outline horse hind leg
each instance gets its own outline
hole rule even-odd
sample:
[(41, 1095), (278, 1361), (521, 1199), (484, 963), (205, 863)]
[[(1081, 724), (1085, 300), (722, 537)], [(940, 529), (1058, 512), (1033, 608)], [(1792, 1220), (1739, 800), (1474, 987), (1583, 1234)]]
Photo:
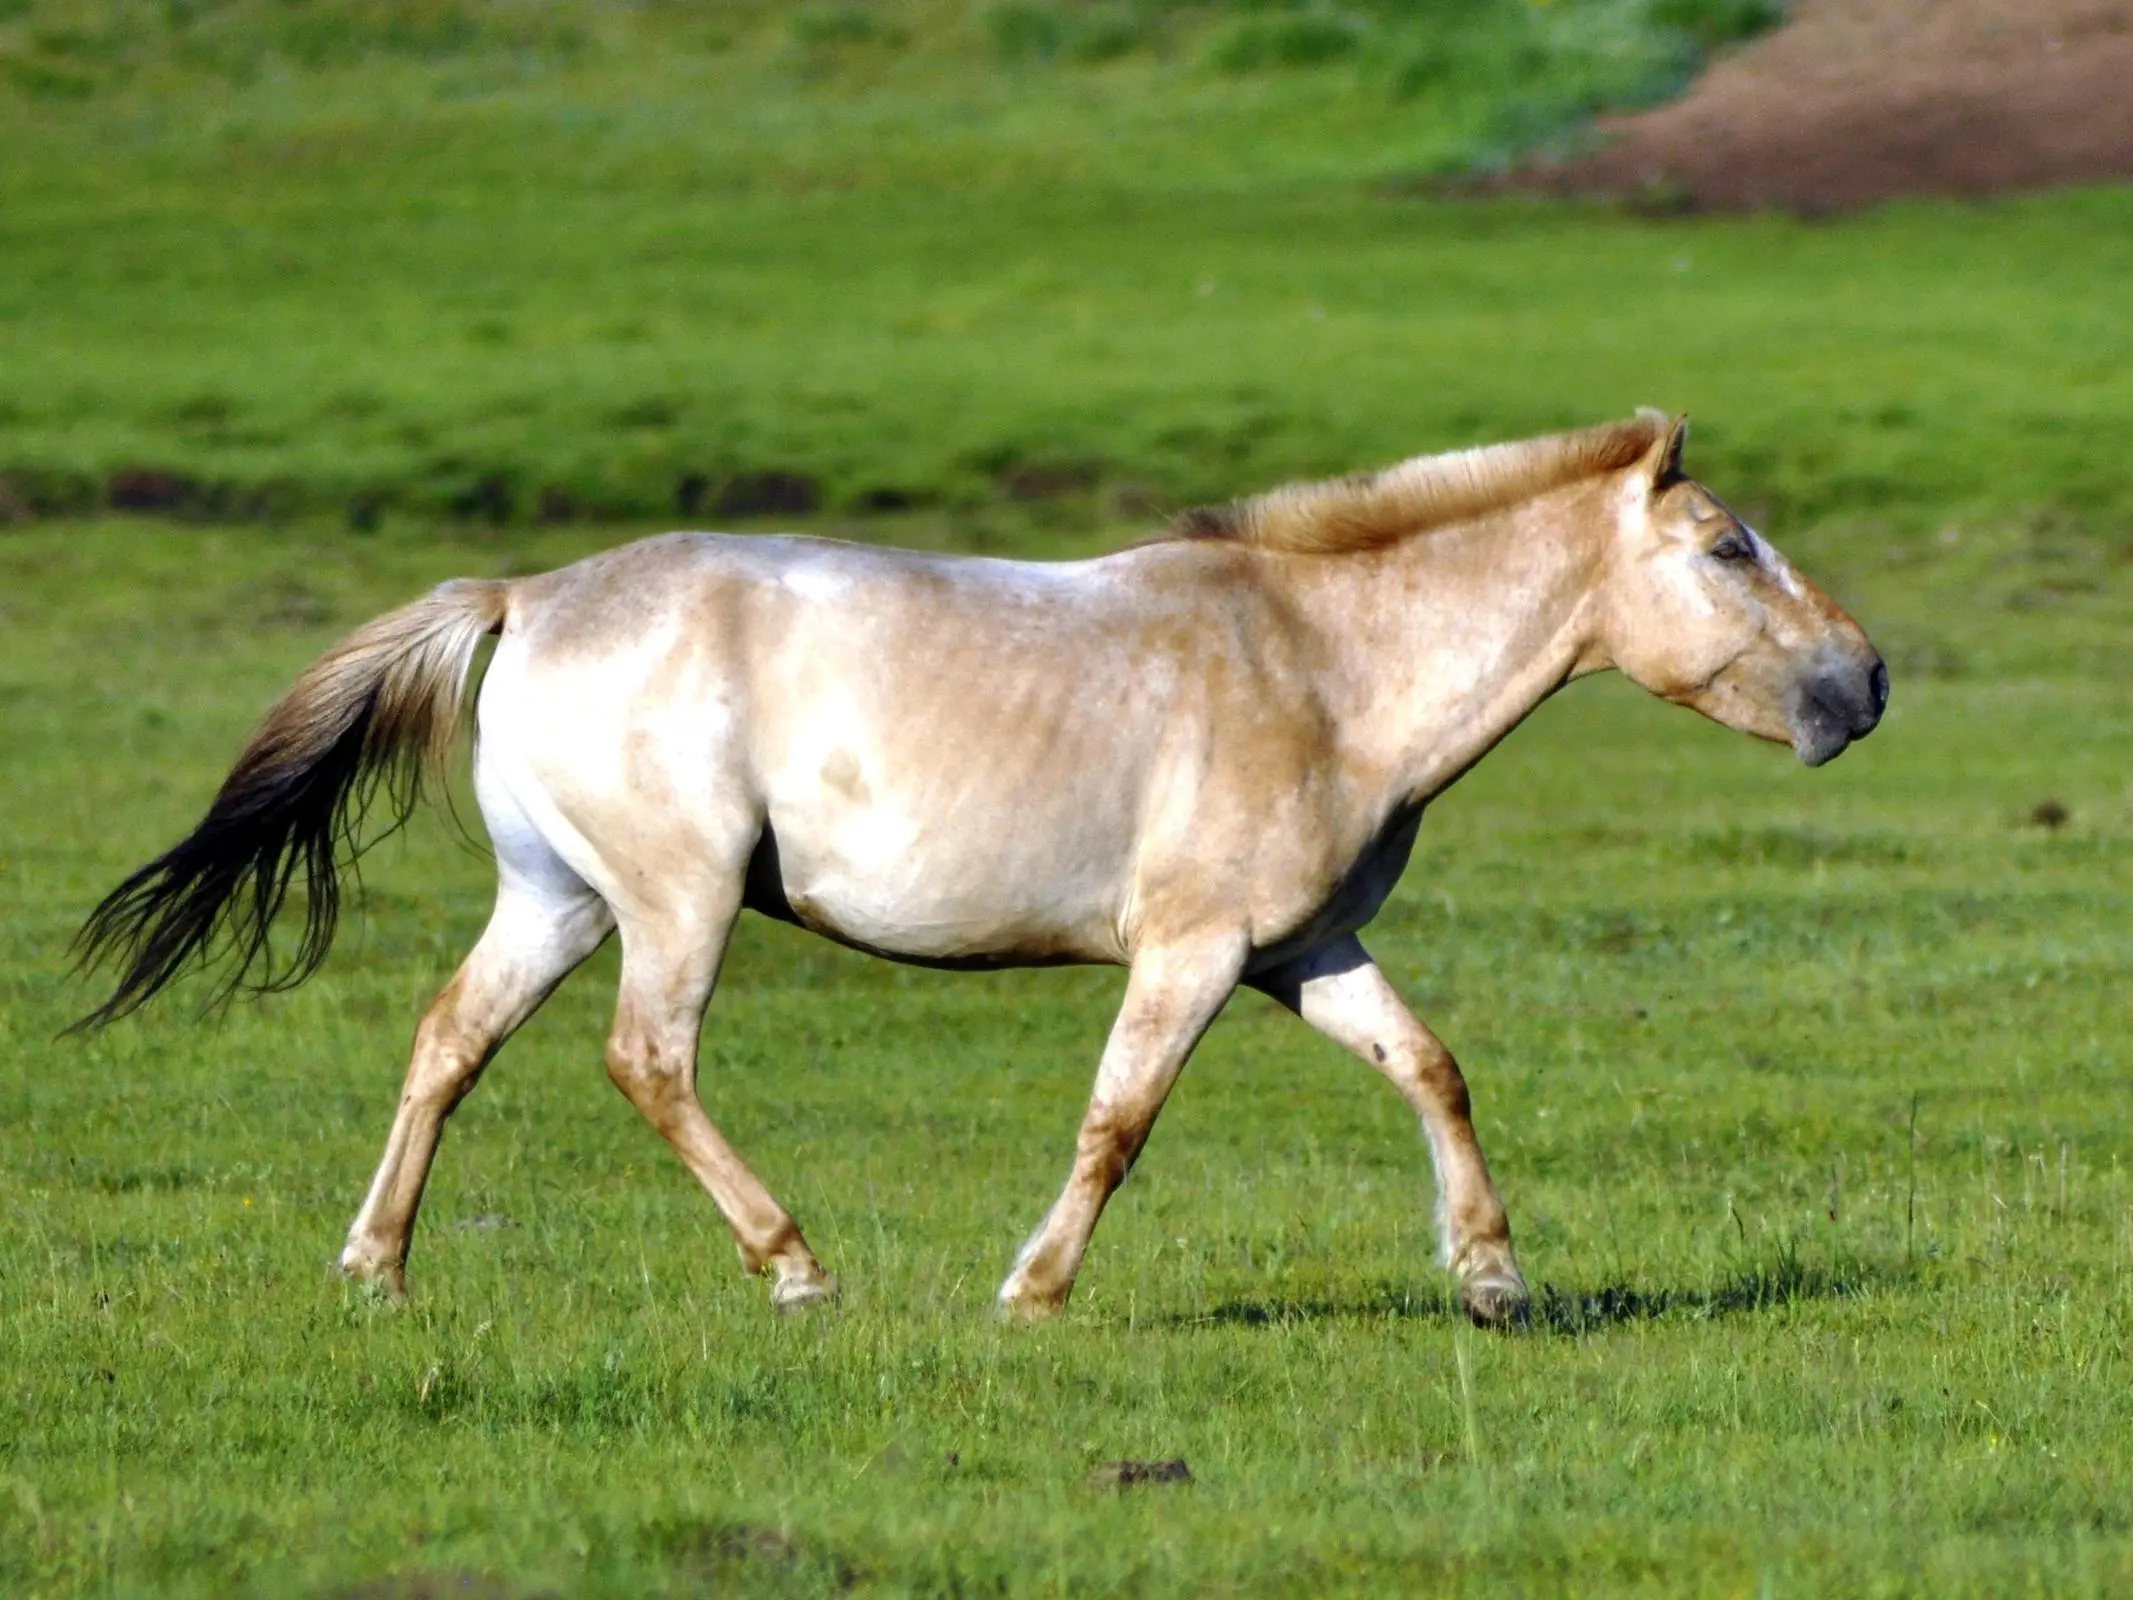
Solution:
[(419, 1207), (445, 1121), (470, 1091), (499, 1048), (573, 969), (600, 944), (614, 924), (605, 904), (584, 886), (541, 885), (506, 874), (489, 925), (458, 972), (425, 1012), (418, 1027), (405, 1085), (379, 1167), (339, 1260), (343, 1271), (400, 1299), (405, 1293), (405, 1264)]
[(781, 1312), (836, 1298), (839, 1286), (814, 1255), (795, 1221), (757, 1178), (705, 1113), (696, 1089), (697, 1055), (702, 1022), (740, 903), (743, 879), (737, 871), (721, 892), (704, 898), (710, 915), (625, 915), (621, 929), (623, 963), (617, 1013), (605, 1056), (611, 1080), (669, 1144), (712, 1199), (731, 1230), (744, 1267), (753, 1274), (773, 1274), (772, 1303)]

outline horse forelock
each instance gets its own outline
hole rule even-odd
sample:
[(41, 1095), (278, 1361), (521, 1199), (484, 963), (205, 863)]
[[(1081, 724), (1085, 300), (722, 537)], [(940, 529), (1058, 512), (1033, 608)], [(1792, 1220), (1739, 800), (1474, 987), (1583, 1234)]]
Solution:
[(1647, 411), (1630, 420), (1570, 432), (1413, 458), (1382, 470), (1313, 483), (1288, 485), (1258, 496), (1183, 512), (1172, 525), (1173, 538), (1235, 542), (1277, 551), (1326, 554), (1375, 549), (1427, 531), (1506, 510), (1543, 493), (1636, 464), (1665, 436), (1668, 424), (1663, 415)]

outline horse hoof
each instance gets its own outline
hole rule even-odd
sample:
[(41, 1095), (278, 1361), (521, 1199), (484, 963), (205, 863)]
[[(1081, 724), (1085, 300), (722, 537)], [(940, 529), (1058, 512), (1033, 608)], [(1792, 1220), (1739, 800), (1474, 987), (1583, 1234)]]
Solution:
[(1066, 1304), (1066, 1295), (1049, 1295), (1024, 1287), (1011, 1285), (1002, 1289), (996, 1303), (996, 1314), (1001, 1321), (1017, 1323), (1034, 1323), (1052, 1320), (1063, 1312)]
[(1497, 1329), (1523, 1327), (1529, 1321), (1531, 1302), (1526, 1284), (1516, 1273), (1497, 1270), (1478, 1275), (1461, 1283), (1459, 1292), (1462, 1306), (1475, 1326)]
[(408, 1298), (404, 1269), (401, 1263), (368, 1258), (351, 1249), (343, 1254), (338, 1265), (341, 1273), (368, 1296), (395, 1305), (404, 1305)]
[(798, 1277), (780, 1280), (772, 1289), (771, 1300), (774, 1310), (782, 1315), (796, 1314), (817, 1305), (834, 1305), (841, 1298), (841, 1288), (835, 1276), (824, 1275), (817, 1277)]

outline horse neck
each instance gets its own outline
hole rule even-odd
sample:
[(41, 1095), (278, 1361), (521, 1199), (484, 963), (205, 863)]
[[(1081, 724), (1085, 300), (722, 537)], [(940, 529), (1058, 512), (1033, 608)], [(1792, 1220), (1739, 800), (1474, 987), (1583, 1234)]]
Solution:
[(1601, 665), (1595, 642), (1596, 594), (1611, 522), (1611, 479), (1558, 491), (1475, 521), (1428, 531), (1369, 553), (1299, 558), (1287, 564), (1295, 600), (1326, 648), (1329, 686), (1351, 754), (1385, 783), (1390, 804), (1420, 803), (1450, 784), (1568, 679)]

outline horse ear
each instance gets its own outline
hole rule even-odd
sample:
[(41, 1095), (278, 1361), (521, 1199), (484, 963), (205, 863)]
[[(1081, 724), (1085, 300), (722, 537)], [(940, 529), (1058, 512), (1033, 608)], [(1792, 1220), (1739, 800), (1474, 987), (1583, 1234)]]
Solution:
[(1643, 466), (1653, 489), (1662, 488), (1683, 477), (1682, 456), (1689, 429), (1689, 418), (1684, 414), (1666, 421), (1664, 414), (1645, 407), (1638, 415), (1652, 418), (1656, 422), (1666, 422), (1665, 431), (1644, 457)]

